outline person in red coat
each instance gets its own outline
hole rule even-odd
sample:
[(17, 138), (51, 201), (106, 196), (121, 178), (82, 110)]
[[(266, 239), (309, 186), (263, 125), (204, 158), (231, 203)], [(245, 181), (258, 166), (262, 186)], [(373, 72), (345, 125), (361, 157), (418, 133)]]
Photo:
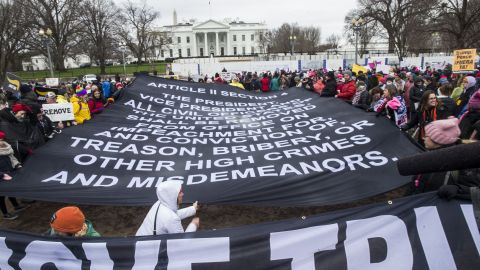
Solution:
[(261, 81), (261, 89), (263, 92), (267, 92), (271, 89), (269, 89), (270, 85), (270, 81), (268, 77), (268, 75), (269, 74), (265, 73), (264, 72), (263, 77)]
[(88, 105), (91, 113), (93, 114), (97, 114), (101, 113), (104, 109), (105, 100), (104, 100), (102, 91), (100, 89), (96, 88), (93, 90), (92, 97), (89, 101), (88, 99)]
[(356, 92), (356, 85), (354, 80), (352, 80), (352, 73), (349, 71), (345, 71), (343, 75), (344, 75), (345, 82), (342, 86), (338, 93), (335, 97), (336, 97), (345, 101), (351, 101)]

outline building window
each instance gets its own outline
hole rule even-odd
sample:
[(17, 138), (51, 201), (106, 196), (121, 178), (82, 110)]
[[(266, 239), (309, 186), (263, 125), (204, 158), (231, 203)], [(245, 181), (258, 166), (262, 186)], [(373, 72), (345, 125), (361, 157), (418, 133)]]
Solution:
[(237, 47), (233, 47), (234, 56), (235, 55), (237, 55)]
[(221, 47), (221, 56), (224, 56), (225, 54), (225, 52), (224, 47)]
[(255, 50), (254, 47), (251, 47), (251, 53), (252, 55), (255, 54)]
[(186, 37), (187, 44), (188, 43), (190, 43), (190, 37)]
[(177, 37), (178, 44), (179, 43), (181, 43), (181, 37)]
[(233, 35), (233, 41), (237, 41), (236, 35)]
[(190, 48), (187, 48), (187, 57), (191, 57), (191, 52)]
[(169, 49), (169, 53), (171, 58), (173, 57), (173, 49)]
[(242, 35), (242, 41), (245, 41), (246, 40), (245, 35)]
[(178, 49), (178, 57), (182, 57), (182, 50), (180, 49)]
[(204, 55), (204, 49), (202, 48), (200, 48), (200, 56), (203, 57)]
[(253, 33), (251, 36), (251, 41), (254, 41), (255, 35)]
[(165, 57), (164, 54), (164, 50), (161, 50), (161, 57), (164, 58)]
[(220, 42), (224, 42), (224, 35), (221, 35), (219, 36)]
[(246, 53), (246, 48), (244, 47), (242, 47), (242, 54), (245, 55)]

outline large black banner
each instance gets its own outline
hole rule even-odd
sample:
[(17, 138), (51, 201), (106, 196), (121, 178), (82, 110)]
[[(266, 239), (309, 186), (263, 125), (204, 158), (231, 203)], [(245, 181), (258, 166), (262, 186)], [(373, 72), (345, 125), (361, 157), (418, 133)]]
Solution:
[(442, 201), (433, 194), (426, 194), (421, 196), (405, 198), (397, 201), (322, 215), (229, 229), (182, 234), (145, 237), (74, 239), (44, 237), (4, 231), (0, 231), (0, 270), (26, 269), (66, 269), (70, 270), (103, 269), (133, 269), (137, 270), (162, 269), (176, 270), (180, 269), (211, 270), (244, 269), (289, 269), (296, 270), (333, 269), (337, 270), (352, 269), (366, 270), (371, 269), (393, 270), (428, 269), (435, 270), (480, 269), (480, 234), (473, 215), (472, 204), (464, 201)]
[(15, 178), (7, 183), (0, 183), (0, 193), (26, 198), (75, 203), (133, 205), (151, 204), (156, 201), (155, 186), (162, 181), (183, 179), (186, 202), (246, 204), (294, 206), (332, 204), (350, 201), (386, 192), (407, 183), (410, 177), (400, 177), (395, 166), (396, 159), (421, 151), (387, 119), (361, 111), (339, 100), (322, 98), (311, 92), (296, 88), (270, 94), (250, 93), (227, 85), (201, 84), (141, 76), (127, 89), (121, 100), (84, 125), (66, 129), (63, 133), (35, 152)]

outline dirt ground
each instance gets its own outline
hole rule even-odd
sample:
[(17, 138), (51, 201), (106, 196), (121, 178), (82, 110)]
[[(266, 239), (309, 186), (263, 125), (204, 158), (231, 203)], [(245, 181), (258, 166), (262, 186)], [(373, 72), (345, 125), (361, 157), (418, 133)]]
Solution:
[[(404, 196), (405, 188), (399, 188), (399, 189), (377, 196), (351, 203), (331, 206), (317, 207), (295, 207), (290, 208), (268, 207), (235, 206), (215, 205), (203, 205), (198, 213), (200, 220), (200, 230), (210, 230), (254, 224), (264, 222), (307, 216), (379, 202), (383, 202)], [(149, 207), (130, 207), (108, 206), (80, 206), (87, 218), (92, 221), (96, 230), (104, 236), (129, 236), (134, 235), (148, 211)], [(44, 233), (48, 228), (51, 215), (58, 209), (67, 204), (36, 201), (27, 209), (19, 213), (19, 218), (12, 221), (0, 219), (0, 229), (5, 229), (40, 234)]]

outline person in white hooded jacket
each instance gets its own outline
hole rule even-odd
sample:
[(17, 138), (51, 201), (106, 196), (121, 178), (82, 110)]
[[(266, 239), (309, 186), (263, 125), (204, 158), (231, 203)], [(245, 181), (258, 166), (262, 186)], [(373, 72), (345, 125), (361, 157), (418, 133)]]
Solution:
[(195, 215), (198, 208), (198, 202), (195, 202), (192, 206), (178, 210), (178, 206), (182, 203), (183, 196), (182, 185), (182, 181), (166, 181), (159, 184), (156, 191), (158, 200), (151, 208), (147, 214), (136, 234), (136, 236), (141, 236), (178, 233), (191, 232), (196, 231), (199, 225), (199, 218), (195, 216), (184, 232), (182, 225), (181, 220)]

